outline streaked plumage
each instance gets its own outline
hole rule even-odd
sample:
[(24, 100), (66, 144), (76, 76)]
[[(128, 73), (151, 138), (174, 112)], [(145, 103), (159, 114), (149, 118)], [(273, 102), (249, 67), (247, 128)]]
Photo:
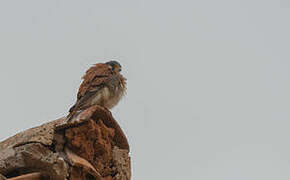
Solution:
[(120, 100), (125, 93), (126, 89), (126, 79), (120, 74), (121, 66), (118, 62), (114, 61), (110, 61), (106, 63), (99, 63), (88, 69), (83, 77), (83, 81), (79, 89), (77, 96), (77, 100), (74, 106), (70, 108), (69, 112), (71, 112), (69, 116), (73, 116), (77, 111), (82, 110), (94, 105), (99, 105), (110, 109), (116, 105)]

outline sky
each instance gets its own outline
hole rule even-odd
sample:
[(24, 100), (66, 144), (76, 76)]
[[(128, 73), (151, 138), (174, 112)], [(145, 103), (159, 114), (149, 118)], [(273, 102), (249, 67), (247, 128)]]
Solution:
[(275, 179), (284, 180), (290, 179), (290, 121), (290, 53), (290, 2), (286, 0), (197, 0), (190, 1), (154, 0), (93, 1), (59, 0), (43, 1), (39, 0), (0, 0), (0, 79), (1, 85), (0, 102), (1, 114), (0, 141), (30, 127), (34, 127), (66, 115), (69, 108), (74, 104), (82, 74), (93, 64), (117, 59), (122, 65), (122, 73), (128, 80), (128, 91), (126, 97), (111, 111), (126, 134), (130, 144), (132, 161), (132, 180), (160, 179), (177, 180), (193, 179), (198, 180), (271, 180)]

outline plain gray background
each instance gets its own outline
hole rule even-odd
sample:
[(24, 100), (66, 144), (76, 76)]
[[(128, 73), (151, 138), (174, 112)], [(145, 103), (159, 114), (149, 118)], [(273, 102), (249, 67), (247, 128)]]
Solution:
[(215, 0), (181, 1), (132, 0), (112, 1), (34, 0), (19, 1), (9, 0), (0, 0), (0, 77), (1, 87), (0, 100), (1, 116), (0, 139), (2, 140), (20, 131), (64, 116), (71, 105), (75, 103), (77, 90), (81, 82), (81, 77), (92, 64), (109, 60), (119, 60), (123, 66), (123, 74), (128, 78), (128, 95), (111, 111), (127, 135), (131, 146), (133, 180), (159, 179), (182, 180), (260, 180), (290, 180), (290, 133), (289, 129), (290, 107), (290, 75), (289, 34), (290, 2), (286, 0)]

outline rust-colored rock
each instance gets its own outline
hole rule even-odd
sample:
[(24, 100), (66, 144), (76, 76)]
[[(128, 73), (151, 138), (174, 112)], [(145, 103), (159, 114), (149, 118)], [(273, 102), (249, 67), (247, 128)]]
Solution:
[[(84, 179), (87, 177), (92, 176), (96, 178), (97, 180), (101, 180), (102, 178), (100, 174), (87, 160), (82, 158), (71, 151), (70, 149), (66, 148), (65, 147), (65, 151), (68, 159), (73, 169), (75, 169), (74, 173), (69, 177), (72, 179)], [(78, 172), (80, 173), (75, 173)]]
[(130, 180), (130, 168), (129, 147), (127, 140), (124, 134), (118, 124), (107, 109), (99, 106), (93, 106), (80, 113), (68, 122), (66, 118), (61, 118), (55, 121), (27, 130), (12, 137), (0, 143), (0, 179), (20, 178), (24, 179), (28, 177), (34, 178), (58, 180), (68, 179), (77, 180), (85, 179), (106, 180)]
[(68, 149), (69, 148), (77, 154), (90, 162), (102, 176), (106, 176), (112, 173), (110, 168), (107, 167), (112, 166), (112, 145), (114, 145), (112, 140), (114, 135), (114, 130), (110, 128), (107, 128), (100, 119), (97, 123), (93, 120), (89, 120), (88, 122), (84, 124), (80, 127), (76, 127), (72, 128), (66, 130), (65, 135), (67, 142)]
[(47, 178), (40, 173), (36, 173), (38, 172), (34, 173), (31, 173), (27, 174), (12, 178), (7, 179), (9, 180), (39, 180)]

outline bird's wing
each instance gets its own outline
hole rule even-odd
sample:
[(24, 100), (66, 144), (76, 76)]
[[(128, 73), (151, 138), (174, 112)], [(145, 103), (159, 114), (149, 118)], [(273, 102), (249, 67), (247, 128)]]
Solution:
[(69, 112), (73, 112), (75, 110), (81, 109), (91, 97), (93, 97), (97, 92), (98, 91), (104, 87), (101, 85), (100, 85), (96, 87), (95, 88), (88, 91), (82, 96), (77, 101), (69, 110)]
[(99, 63), (87, 70), (85, 75), (83, 76), (83, 80), (82, 84), (81, 84), (77, 95), (77, 99), (80, 100), (85, 94), (89, 92), (94, 91), (100, 86), (102, 86), (108, 81), (109, 81), (113, 73), (112, 71), (107, 64)]
[(111, 77), (113, 72), (112, 71), (107, 64), (100, 63), (95, 65), (86, 71), (85, 75), (82, 77), (83, 81), (81, 85), (80, 86), (77, 96), (77, 101), (74, 106), (70, 108), (69, 112), (71, 112), (80, 108), (98, 91), (104, 87), (105, 83), (109, 81)]

